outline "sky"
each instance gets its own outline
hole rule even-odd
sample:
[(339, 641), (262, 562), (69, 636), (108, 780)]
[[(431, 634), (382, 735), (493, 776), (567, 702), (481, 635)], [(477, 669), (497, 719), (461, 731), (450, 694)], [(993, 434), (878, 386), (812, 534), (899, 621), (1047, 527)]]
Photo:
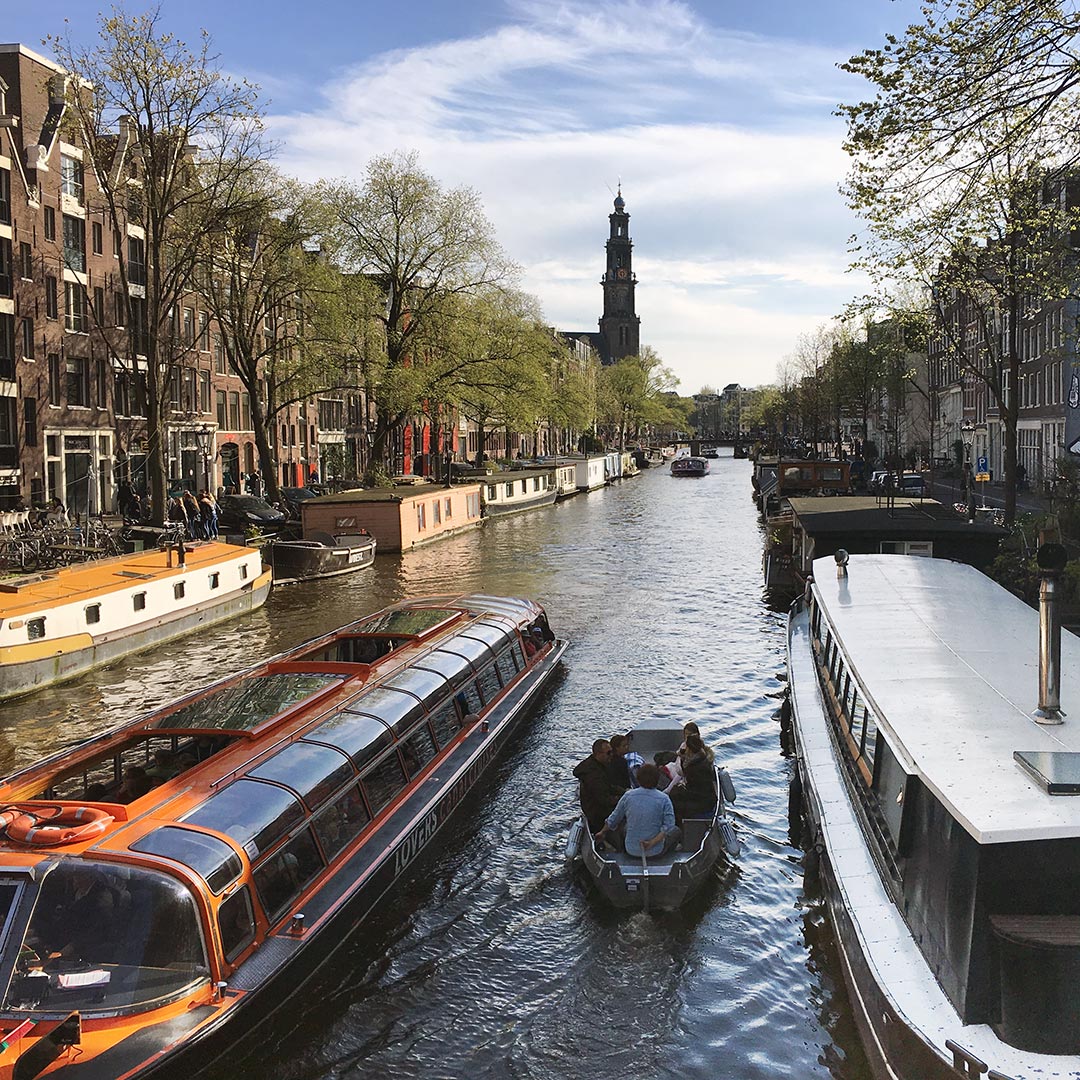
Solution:
[[(919, 18), (917, 0), (417, 0), (405, 6), (374, 0), (160, 0), (161, 25), (189, 41), (208, 30), (224, 70), (257, 83), (280, 168), (303, 179), (361, 176), (372, 155), (415, 149), (422, 167), (446, 187), (475, 188), (503, 248), (522, 269), (522, 287), (539, 297), (547, 322), (563, 330), (595, 330), (602, 310), (601, 276), (613, 197), (620, 182), (630, 221), (642, 340), (675, 372), (684, 395), (734, 382), (751, 387), (775, 381), (777, 364), (796, 349), (799, 336), (829, 321), (866, 288), (848, 269), (848, 238), (860, 227), (837, 191), (847, 169), (836, 103), (858, 101), (869, 89), (836, 65)], [(38, 4), (5, 5), (0, 36), (51, 57), (45, 35), (68, 33), (77, 43), (94, 43), (103, 2), (45, 0)]]

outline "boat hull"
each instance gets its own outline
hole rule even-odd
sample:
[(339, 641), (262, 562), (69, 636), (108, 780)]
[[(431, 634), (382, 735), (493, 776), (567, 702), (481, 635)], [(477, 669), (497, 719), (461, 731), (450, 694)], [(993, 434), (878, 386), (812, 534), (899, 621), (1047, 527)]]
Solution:
[(288, 583), (336, 576), (368, 568), (374, 564), (376, 545), (374, 539), (363, 545), (330, 545), (326, 544), (308, 545), (285, 542), (268, 545), (264, 553), (273, 570), (275, 583)]
[(273, 576), (267, 571), (249, 584), (224, 597), (194, 606), (177, 615), (165, 615), (95, 640), (88, 637), (85, 645), (53, 651), (48, 655), (0, 664), (0, 700), (26, 695), (44, 687), (75, 678), (105, 664), (254, 610), (266, 602)]
[(553, 489), (541, 493), (535, 496), (531, 496), (508, 502), (484, 502), (484, 513), (486, 517), (498, 517), (532, 510), (552, 505), (556, 501), (557, 491)]

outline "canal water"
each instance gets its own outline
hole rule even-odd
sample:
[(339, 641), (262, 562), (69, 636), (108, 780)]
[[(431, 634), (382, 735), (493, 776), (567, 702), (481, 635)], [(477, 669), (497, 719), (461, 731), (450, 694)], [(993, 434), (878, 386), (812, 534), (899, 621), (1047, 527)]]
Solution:
[[(727, 456), (703, 479), (674, 479), (663, 470), (535, 512), (488, 523), (480, 530), (404, 556), (380, 556), (372, 570), (325, 582), (276, 589), (261, 611), (6, 708), (0, 715), (1, 772), (398, 599), (432, 592), (479, 591), (535, 597), (545, 605), (555, 632), (572, 642), (562, 674), (478, 792), (467, 801), (435, 850), (425, 855), (251, 1056), (222, 1062), (214, 1079), (307, 1080), (507, 1077), (515, 1080), (824, 1077), (864, 1080), (871, 1075), (860, 1050), (821, 897), (804, 889), (800, 852), (789, 839), (788, 790), (792, 767), (780, 751), (776, 720), (784, 663), (784, 618), (763, 597), (760, 571), (761, 529), (750, 497), (750, 463)], [(719, 868), (705, 890), (683, 911), (664, 915), (620, 914), (606, 908), (563, 864), (564, 843), (577, 806), (572, 770), (595, 738), (625, 730), (645, 715), (697, 722), (738, 786), (737, 824), (745, 850), (736, 867)]]

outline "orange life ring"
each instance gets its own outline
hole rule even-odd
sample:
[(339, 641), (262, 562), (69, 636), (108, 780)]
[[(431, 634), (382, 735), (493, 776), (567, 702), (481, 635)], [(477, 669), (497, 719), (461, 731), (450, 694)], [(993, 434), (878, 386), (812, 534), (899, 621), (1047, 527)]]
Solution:
[[(114, 820), (114, 816), (96, 807), (81, 806), (77, 807), (46, 807), (20, 811), (6, 826), (6, 836), (14, 842), (38, 846), (56, 846), (80, 842), (102, 835)], [(0, 821), (10, 812), (10, 808), (0, 816)]]

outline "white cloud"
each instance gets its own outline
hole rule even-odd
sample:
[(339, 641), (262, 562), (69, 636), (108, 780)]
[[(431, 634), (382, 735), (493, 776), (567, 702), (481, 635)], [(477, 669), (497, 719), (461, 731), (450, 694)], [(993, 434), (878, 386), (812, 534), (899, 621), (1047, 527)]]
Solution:
[(322, 87), (323, 107), (303, 114), (271, 117), (271, 133), (283, 143), (282, 166), (306, 178), (344, 175), (359, 178), (370, 156), (398, 149), (418, 149), (422, 165), (447, 186), (475, 186), (506, 249), (526, 270), (526, 285), (540, 297), (550, 321), (570, 329), (594, 329), (601, 307), (600, 279), (611, 187), (622, 176), (634, 240), (643, 341), (654, 346), (691, 391), (703, 382), (766, 382), (799, 334), (826, 319), (859, 289), (845, 274), (845, 240), (854, 227), (835, 189), (845, 169), (840, 122), (830, 115), (844, 78), (834, 67), (836, 56), (785, 40), (718, 31), (683, 4), (665, 0), (583, 4), (515, 0), (505, 23), (482, 35), (390, 52), (359, 65)]

